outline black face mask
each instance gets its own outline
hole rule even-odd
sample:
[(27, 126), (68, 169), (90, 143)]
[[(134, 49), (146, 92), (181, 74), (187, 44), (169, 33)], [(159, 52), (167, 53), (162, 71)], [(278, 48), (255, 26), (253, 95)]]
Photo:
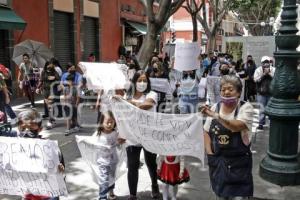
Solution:
[(221, 69), (220, 72), (222, 75), (228, 75), (230, 70), (226, 68), (227, 69)]
[(37, 130), (24, 130), (26, 131), (22, 131), (20, 132), (23, 137), (26, 138), (40, 138), (39, 134), (38, 136), (39, 131)]
[(158, 72), (158, 69), (157, 68), (153, 68), (153, 72), (156, 73)]

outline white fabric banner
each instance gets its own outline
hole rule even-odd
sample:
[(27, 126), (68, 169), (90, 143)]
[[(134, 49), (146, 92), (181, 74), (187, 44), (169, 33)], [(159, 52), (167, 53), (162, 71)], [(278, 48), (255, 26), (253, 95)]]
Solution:
[(175, 50), (175, 58), (174, 69), (176, 69), (180, 71), (186, 71), (198, 69), (200, 65), (200, 61), (198, 59), (199, 54), (200, 56), (200, 52), (201, 52), (199, 43), (195, 42), (193, 43), (176, 43)]
[(85, 76), (87, 80), (87, 85), (89, 89), (96, 90), (102, 90), (102, 89), (107, 91), (109, 90), (122, 89), (126, 88), (127, 84), (129, 84), (129, 81), (127, 73), (128, 68), (126, 65), (114, 63), (106, 63), (84, 62), (80, 62), (79, 65)]
[(120, 135), (120, 137), (140, 144), (149, 151), (161, 155), (181, 155), (192, 156), (200, 159), (203, 164), (204, 162), (204, 144), (202, 115), (200, 113), (184, 115), (166, 114), (146, 111), (138, 108), (123, 100), (114, 100), (112, 103), (112, 108)]
[(1, 137), (0, 148), (0, 194), (17, 195), (22, 196), (29, 193), (37, 195), (42, 195), (54, 197), (59, 196), (65, 196), (68, 194), (63, 175), (58, 172), (59, 158), (59, 149), (56, 141), (45, 140), (39, 139), (19, 138)]
[(162, 92), (168, 94), (172, 94), (172, 90), (169, 82), (168, 79), (164, 78), (150, 78), (151, 85), (151, 89), (155, 91)]
[[(100, 144), (95, 140), (95, 136), (76, 136), (76, 141), (82, 157), (84, 160), (92, 170), (93, 173), (92, 176), (94, 182), (99, 185), (99, 181), (100, 173), (99, 167), (97, 163), (98, 156), (102, 154), (101, 153), (105, 152), (108, 147), (104, 146)], [(112, 180), (110, 176), (110, 184), (112, 184), (121, 176), (127, 172), (126, 158), (127, 158), (125, 146), (124, 145), (120, 145), (117, 149), (117, 153), (119, 159), (117, 167), (115, 180)]]

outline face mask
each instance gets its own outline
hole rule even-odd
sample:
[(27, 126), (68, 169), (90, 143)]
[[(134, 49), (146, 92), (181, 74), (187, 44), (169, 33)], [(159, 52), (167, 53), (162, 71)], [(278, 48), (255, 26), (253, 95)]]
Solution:
[(139, 92), (143, 92), (147, 89), (148, 83), (146, 82), (137, 82), (136, 85), (136, 90)]
[(20, 134), (22, 137), (29, 138), (34, 138), (38, 137), (38, 135), (39, 131), (38, 130), (32, 131), (31, 131), (27, 129), (25, 130), (20, 132)]
[(181, 88), (183, 91), (183, 92), (187, 93), (192, 91), (196, 84), (196, 80), (195, 79), (191, 79), (189, 76), (187, 79), (183, 79), (181, 82)]
[(221, 69), (220, 72), (222, 75), (228, 75), (230, 71), (228, 70), (230, 69), (225, 68), (227, 69)]
[(220, 98), (221, 102), (227, 106), (232, 106), (237, 104), (238, 99), (235, 97), (225, 97), (221, 96)]
[(156, 73), (158, 72), (158, 69), (157, 68), (153, 68), (153, 72)]

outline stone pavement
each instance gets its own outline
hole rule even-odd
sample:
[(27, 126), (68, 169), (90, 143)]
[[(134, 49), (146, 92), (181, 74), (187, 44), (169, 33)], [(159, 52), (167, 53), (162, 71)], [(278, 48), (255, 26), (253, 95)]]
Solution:
[[(63, 121), (58, 121), (58, 125), (50, 131), (44, 130), (43, 135), (51, 139), (58, 140), (59, 145), (64, 155), (66, 163), (66, 176), (67, 186), (70, 193), (68, 197), (61, 197), (60, 200), (92, 200), (97, 199), (98, 191), (98, 187), (92, 180), (89, 168), (80, 157), (80, 154), (76, 144), (74, 135), (64, 136), (65, 125)], [(265, 155), (268, 145), (268, 127), (265, 127), (264, 131), (258, 132), (256, 142), (254, 142), (252, 146), (253, 156), (253, 173), (255, 190), (254, 191), (254, 199), (279, 200), (296, 200), (300, 199), (300, 186), (286, 187), (280, 187), (265, 181), (259, 177), (258, 172), (260, 162)], [(203, 170), (198, 160), (194, 158), (188, 157), (186, 160), (186, 164), (190, 174), (191, 178), (190, 182), (180, 185), (178, 193), (178, 200), (214, 200), (215, 197), (211, 189), (207, 168)], [(143, 165), (140, 170), (139, 176), (138, 195), (139, 199), (144, 200), (150, 199), (151, 184), (146, 165)], [(117, 180), (115, 192), (119, 197), (120, 200), (125, 200), (128, 196), (127, 176), (125, 173)], [(83, 116), (85, 122), (92, 123), (96, 120), (96, 113), (89, 108), (85, 108)], [(96, 128), (83, 128), (81, 132), (77, 135), (91, 135)], [(0, 200), (17, 200), (21, 199), (20, 197), (4, 196), (0, 196)], [(14, 107), (18, 113), (19, 112), (29, 106), (29, 104)], [(42, 103), (40, 100), (38, 104), (38, 110), (42, 113)], [(253, 126), (253, 130), (254, 132), (257, 125), (257, 114)], [(143, 157), (143, 153), (141, 154), (142, 162), (145, 163), (142, 157)], [(255, 113), (259, 113), (257, 109)]]

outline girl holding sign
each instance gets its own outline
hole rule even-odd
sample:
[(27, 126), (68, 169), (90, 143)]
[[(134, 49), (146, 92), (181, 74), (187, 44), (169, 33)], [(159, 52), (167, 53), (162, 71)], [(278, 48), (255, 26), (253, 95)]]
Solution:
[(210, 108), (206, 106), (202, 107), (201, 112), (208, 116), (204, 126), (205, 147), (208, 159), (209, 172), (212, 188), (217, 196), (217, 199), (247, 199), (253, 195), (252, 162), (252, 154), (250, 149), (251, 139), (251, 130), (253, 117), (253, 108), (251, 104), (247, 102), (241, 102), (239, 101), (242, 90), (242, 83), (238, 77), (234, 75), (224, 75), (221, 80), (221, 101)]
[[(127, 200), (136, 200), (139, 167), (140, 165), (140, 154), (142, 149), (144, 150), (144, 154), (147, 167), (151, 178), (152, 186), (152, 191), (151, 196), (155, 199), (159, 197), (159, 189), (157, 181), (157, 174), (156, 172), (157, 168), (156, 159), (156, 155), (144, 149), (141, 145), (136, 143), (132, 141), (127, 141), (128, 147), (126, 148), (128, 164), (128, 183), (130, 192), (130, 196)], [(131, 96), (129, 102), (135, 106), (141, 109), (156, 112), (157, 99), (157, 95), (155, 92), (151, 91), (151, 87), (149, 78), (144, 71), (139, 71), (135, 73), (132, 79)]]

